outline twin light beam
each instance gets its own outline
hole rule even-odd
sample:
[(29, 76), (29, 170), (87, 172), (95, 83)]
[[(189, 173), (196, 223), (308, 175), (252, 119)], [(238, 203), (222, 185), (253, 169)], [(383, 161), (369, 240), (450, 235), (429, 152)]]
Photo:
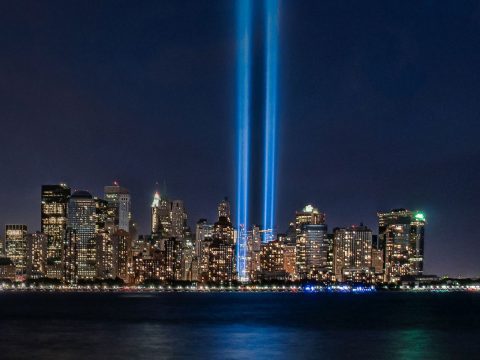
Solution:
[[(249, 197), (250, 163), (251, 93), (252, 41), (252, 0), (237, 0), (237, 128), (237, 202), (236, 213), (238, 229), (237, 242), (237, 268), (239, 281), (248, 281), (247, 266), (247, 232), (249, 224)], [(277, 86), (278, 68), (279, 4), (279, 0), (265, 0), (265, 10), (265, 100), (263, 178), (263, 219), (264, 241), (272, 240), (275, 223), (276, 177)]]

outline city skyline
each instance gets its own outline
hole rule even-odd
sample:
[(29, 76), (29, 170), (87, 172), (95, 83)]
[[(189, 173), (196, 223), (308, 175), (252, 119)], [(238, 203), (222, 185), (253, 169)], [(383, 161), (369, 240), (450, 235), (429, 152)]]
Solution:
[[(117, 180), (132, 191), (132, 207), (143, 233), (149, 228), (148, 214), (155, 183), (166, 181), (169, 197), (183, 199), (192, 219), (215, 216), (215, 203), (226, 195), (235, 202), (235, 126), (235, 4), (220, 3), (210, 6), (192, 3), (183, 10), (173, 5), (139, 7), (65, 4), (59, 2), (56, 7), (45, 8), (32, 3), (16, 7), (2, 4), (2, 30), (10, 35), (0, 43), (10, 56), (2, 58), (1, 112), (4, 128), (0, 135), (2, 164), (0, 221), (38, 227), (38, 185), (63, 183), (101, 195), (103, 186)], [(426, 267), (434, 273), (471, 276), (478, 275), (480, 244), (476, 235), (475, 213), (478, 200), (479, 150), (476, 138), (478, 105), (476, 100), (479, 52), (476, 46), (478, 25), (473, 3), (431, 5), (423, 4), (410, 14), (410, 6), (378, 3), (373, 13), (354, 3), (330, 4), (282, 2), (281, 29), (279, 132), (280, 147), (277, 224), (286, 224), (294, 211), (311, 202), (327, 214), (328, 223), (342, 226), (362, 222), (375, 229), (376, 211), (404, 207), (424, 210), (429, 217)], [(252, 223), (261, 223), (261, 175), (254, 184)], [(256, 19), (253, 25), (254, 39), (263, 38), (262, 21)], [(254, 104), (254, 129), (261, 121), (262, 103)], [(263, 72), (263, 59), (254, 58), (253, 73)], [(252, 160), (253, 172), (260, 173), (262, 159)], [(261, 134), (257, 127), (252, 140), (259, 146)]]
[(95, 196), (84, 190), (73, 190), (66, 184), (48, 184), (41, 187), (41, 231), (29, 231), (26, 224), (5, 224), (5, 236), (1, 250), (0, 279), (4, 281), (43, 282), (75, 287), (90, 282), (107, 282), (129, 286), (145, 286), (151, 283), (171, 284), (187, 283), (202, 287), (209, 284), (224, 285), (275, 283), (296, 284), (315, 283), (323, 289), (332, 284), (369, 284), (373, 286), (427, 284), (433, 285), (444, 281), (424, 268), (426, 216), (424, 212), (400, 209), (378, 212), (378, 235), (362, 223), (349, 226), (332, 226), (329, 232), (325, 213), (310, 204), (296, 211), (294, 220), (290, 221), (286, 233), (279, 233), (254, 224), (248, 227), (232, 222), (231, 202), (226, 197), (218, 203), (216, 220), (212, 222), (202, 217), (190, 228), (188, 212), (182, 199), (170, 199), (156, 191), (151, 202), (150, 232), (139, 235), (131, 210), (131, 194), (127, 188), (115, 182), (105, 186), (103, 197)]

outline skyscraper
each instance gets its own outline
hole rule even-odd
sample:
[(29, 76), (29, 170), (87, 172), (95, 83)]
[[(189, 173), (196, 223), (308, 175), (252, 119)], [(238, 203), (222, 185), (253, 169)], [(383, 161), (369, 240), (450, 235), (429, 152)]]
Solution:
[(329, 251), (327, 235), (327, 226), (324, 224), (310, 224), (305, 222), (301, 225), (299, 234), (297, 235), (296, 248), (296, 254), (297, 276), (301, 279), (311, 279), (322, 280), (328, 277), (328, 251)]
[(162, 238), (166, 239), (173, 236), (172, 230), (171, 205), (170, 201), (163, 195), (156, 192), (151, 206), (151, 231), (153, 236)]
[(208, 261), (209, 253), (208, 248), (211, 243), (213, 239), (214, 231), (214, 225), (208, 223), (207, 219), (201, 219), (196, 223), (195, 244), (194, 265), (192, 269), (196, 269), (196, 278), (200, 280), (207, 280), (208, 276)]
[(96, 253), (97, 249), (96, 242), (96, 203), (92, 196), (89, 192), (80, 190), (73, 193), (69, 199), (68, 208), (68, 217), (67, 228), (71, 230), (71, 235), (65, 240), (70, 240), (73, 238), (76, 244), (76, 260), (78, 268), (78, 279), (92, 279), (96, 277)]
[(402, 276), (409, 275), (420, 275), (423, 271), (424, 241), (424, 228), (426, 220), (424, 214), (420, 212), (414, 212), (404, 209), (394, 209), (389, 212), (378, 212), (379, 226), (379, 233), (378, 237), (379, 247), (383, 250), (384, 256), (384, 281), (391, 282), (398, 282)]
[(121, 187), (118, 183), (114, 182), (114, 184), (109, 186), (104, 186), (104, 198), (109, 204), (110, 217), (114, 219), (114, 231), (120, 229), (125, 231), (129, 231), (130, 227), (131, 213), (131, 202), (130, 195), (129, 191), (125, 188)]
[(187, 227), (187, 214), (185, 210), (183, 200), (174, 200), (171, 204), (171, 236), (178, 238), (183, 238)]
[(46, 274), (47, 248), (48, 244), (48, 235), (38, 232), (34, 233), (28, 234), (26, 238), (27, 253), (26, 270), (26, 274), (28, 278), (33, 279), (43, 278)]
[(217, 211), (218, 219), (222, 218), (220, 217), (224, 217), (230, 222), (231, 222), (231, 218), (230, 203), (227, 197), (225, 197), (218, 205)]
[(410, 265), (411, 275), (423, 275), (424, 251), (425, 226), (426, 220), (424, 214), (420, 212), (416, 212), (413, 216), (411, 220), (410, 227), (410, 254), (409, 259)]
[(208, 281), (219, 283), (228, 283), (236, 280), (235, 259), (235, 249), (233, 244), (229, 244), (223, 241), (215, 239), (208, 245), (208, 252), (209, 256), (208, 263)]
[(41, 189), (41, 233), (48, 235), (47, 264), (46, 271), (48, 277), (61, 279), (62, 270), (62, 251), (67, 222), (67, 206), (69, 197), (71, 193), (71, 189), (66, 184), (59, 184), (57, 185), (43, 185)]
[(7, 224), (5, 228), (5, 253), (8, 258), (14, 263), (16, 270), (16, 274), (17, 278), (22, 279), (26, 272), (26, 252), (27, 248), (26, 243), (27, 225), (13, 224)]
[(161, 200), (159, 192), (155, 192), (153, 200), (151, 206), (151, 234), (154, 235), (160, 235), (161, 233), (161, 229), (160, 208), (160, 202)]
[(372, 231), (363, 225), (358, 226), (353, 226), (346, 228), (337, 228), (334, 232), (334, 270), (336, 281), (371, 281), (374, 273), (374, 269), (372, 269)]
[(250, 230), (247, 234), (247, 248), (246, 265), (248, 280), (252, 282), (257, 281), (259, 275), (261, 271), (261, 244), (262, 246), (261, 232), (259, 226), (253, 225)]
[(297, 236), (301, 229), (302, 225), (307, 224), (312, 225), (325, 224), (325, 214), (320, 212), (318, 209), (311, 205), (306, 205), (301, 211), (297, 211), (295, 217), (295, 226), (297, 230)]
[(284, 261), (285, 261), (284, 254), (285, 245), (283, 241), (278, 239), (262, 244), (261, 247), (261, 280), (284, 280), (287, 278), (287, 274), (285, 270), (285, 266)]

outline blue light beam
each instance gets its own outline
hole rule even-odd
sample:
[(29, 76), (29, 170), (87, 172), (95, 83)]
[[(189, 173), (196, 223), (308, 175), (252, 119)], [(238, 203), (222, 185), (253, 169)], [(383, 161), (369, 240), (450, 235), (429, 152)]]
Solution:
[(264, 179), (263, 222), (264, 230), (266, 230), (263, 241), (269, 241), (273, 239), (275, 224), (276, 192), (276, 156), (277, 146), (276, 141), (277, 133), (277, 94), (278, 80), (279, 20), (279, 0), (265, 0), (266, 33), (265, 44), (266, 51), (265, 62), (265, 123), (264, 144), (265, 148), (264, 153)]
[(238, 277), (240, 281), (248, 281), (247, 268), (247, 238), (249, 201), (250, 143), (250, 117), (251, 47), (252, 8), (251, 4), (251, 0), (237, 0), (237, 92), (237, 215), (237, 225), (238, 229), (237, 238), (237, 265)]

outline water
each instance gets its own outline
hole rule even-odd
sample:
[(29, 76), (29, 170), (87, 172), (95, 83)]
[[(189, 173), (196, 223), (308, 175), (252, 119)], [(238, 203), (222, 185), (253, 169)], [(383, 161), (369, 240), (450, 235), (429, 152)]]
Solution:
[(466, 293), (387, 293), (370, 294), (301, 294), (279, 293), (170, 293), (148, 294), (103, 293), (0, 293), (0, 358), (71, 359), (120, 359), (185, 358), (220, 359), (418, 359), (480, 359), (480, 294)]

